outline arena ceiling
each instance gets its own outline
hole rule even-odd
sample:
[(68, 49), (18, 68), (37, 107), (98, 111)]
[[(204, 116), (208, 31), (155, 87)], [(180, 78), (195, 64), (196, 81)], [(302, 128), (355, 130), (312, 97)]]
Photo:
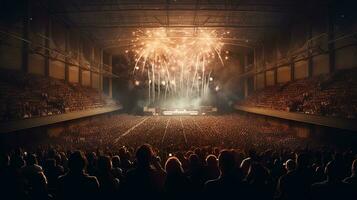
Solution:
[(71, 25), (90, 35), (100, 45), (114, 54), (130, 45), (132, 38), (132, 32), (139, 29), (144, 30), (158, 28), (166, 28), (168, 36), (193, 36), (199, 29), (210, 29), (218, 31), (227, 43), (239, 47), (251, 47), (257, 45), (262, 39), (268, 35), (274, 34), (280, 28), (290, 22), (293, 16), (298, 16), (301, 6), (306, 1), (290, 0), (67, 0), (65, 1), (50, 1), (49, 9), (52, 16), (59, 18)]

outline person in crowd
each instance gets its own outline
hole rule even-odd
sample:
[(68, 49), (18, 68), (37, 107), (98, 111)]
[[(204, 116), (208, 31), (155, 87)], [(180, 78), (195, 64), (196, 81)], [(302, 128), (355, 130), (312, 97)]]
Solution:
[(191, 188), (191, 184), (189, 178), (185, 176), (181, 163), (177, 157), (171, 157), (166, 161), (165, 166), (165, 170), (167, 174), (164, 187), (165, 193), (165, 198), (168, 199), (183, 199), (189, 197), (187, 196), (191, 196), (190, 192)]
[(37, 158), (35, 154), (30, 154), (27, 156), (26, 165), (22, 168), (22, 172), (25, 177), (32, 176), (30, 175), (36, 174), (42, 172), (43, 172), (42, 167), (39, 165), (38, 164)]
[(220, 175), (218, 179), (206, 181), (205, 185), (204, 194), (207, 199), (226, 199), (231, 198), (235, 196), (241, 199), (245, 199), (247, 195), (247, 187), (240, 176), (237, 176), (235, 169), (236, 164), (235, 163), (235, 159), (234, 155), (231, 151), (227, 150), (222, 150), (218, 157), (219, 163)]
[(209, 180), (213, 180), (218, 178), (220, 174), (219, 168), (218, 165), (218, 160), (216, 156), (214, 155), (209, 155), (208, 157), (207, 155), (206, 162), (207, 166), (206, 167), (206, 178)]
[(271, 177), (268, 170), (259, 163), (255, 162), (253, 162), (250, 167), (248, 173), (247, 177), (246, 175), (246, 180), (249, 185), (249, 192), (250, 192), (249, 196), (253, 199), (263, 199), (272, 200), (274, 191), (272, 186), (272, 182)]
[[(279, 179), (278, 187), (281, 199), (292, 200), (296, 200), (307, 199), (310, 191), (310, 187), (313, 181), (313, 172), (309, 165), (309, 157), (306, 153), (302, 153), (296, 156), (296, 168), (289, 171)], [(291, 162), (289, 165), (293, 165)]]
[(99, 182), (100, 188), (100, 197), (104, 199), (113, 199), (118, 194), (119, 188), (119, 179), (115, 178), (113, 174), (112, 173), (112, 163), (111, 159), (107, 156), (100, 156), (98, 160), (98, 164), (97, 177)]
[(62, 176), (58, 177), (57, 195), (57, 199), (61, 200), (62, 199), (76, 199), (74, 200), (83, 199), (94, 199), (98, 198), (99, 184), (97, 178), (86, 174), (84, 170), (87, 164), (86, 156), (80, 151), (74, 151), (70, 156), (68, 160), (68, 164), (69, 172)]
[(136, 154), (136, 164), (135, 168), (131, 169), (127, 172), (126, 179), (124, 186), (126, 193), (127, 198), (136, 199), (146, 198), (151, 199), (158, 199), (162, 198), (165, 178), (166, 175), (162, 168), (156, 166), (160, 166), (159, 158), (155, 156), (153, 151), (151, 145), (147, 144), (144, 144), (137, 149)]
[(344, 179), (344, 182), (352, 185), (353, 186), (355, 187), (353, 188), (357, 188), (357, 159), (355, 159), (352, 164), (351, 171), (351, 176), (348, 177)]
[(47, 178), (48, 184), (48, 190), (50, 191), (54, 191), (57, 181), (58, 177), (64, 174), (64, 169), (61, 165), (57, 165), (57, 161), (56, 160), (51, 158), (46, 160), (44, 166), (44, 172)]
[(340, 163), (335, 160), (329, 161), (325, 168), (326, 180), (322, 182), (314, 183), (311, 187), (311, 199), (317, 200), (321, 199), (322, 200), (330, 200), (343, 199), (347, 200), (351, 199), (351, 200), (356, 198), (356, 196), (352, 198), (351, 190), (350, 186), (346, 183), (341, 180), (340, 177), (340, 173), (342, 172), (338, 171), (341, 169)]
[(348, 183), (352, 193), (351, 194), (352, 196), (357, 197), (357, 159), (355, 159), (352, 163), (351, 171), (351, 175), (343, 180), (345, 181), (343, 182)]
[(120, 180), (124, 179), (123, 178), (123, 170), (121, 168), (121, 161), (119, 156), (117, 155), (116, 155), (112, 157), (112, 173), (114, 177)]
[(206, 181), (205, 173), (203, 164), (197, 154), (194, 153), (189, 156), (189, 162), (188, 171), (186, 171), (186, 175), (190, 178), (192, 185), (193, 190), (196, 194), (194, 195), (200, 195), (200, 194), (203, 190), (205, 181)]
[(279, 178), (277, 185), (277, 198), (280, 199), (289, 199), (289, 194), (293, 193), (293, 192), (287, 190), (291, 188), (283, 188), (285, 187), (284, 182), (286, 178), (286, 177), (290, 176), (290, 174), (294, 171), (296, 167), (296, 163), (292, 159), (288, 159), (284, 164), (286, 172), (286, 173)]
[(47, 200), (52, 199), (52, 198), (51, 194), (50, 196), (47, 190), (47, 180), (45, 174), (41, 171), (42, 172), (37, 172), (30, 175), (29, 174), (28, 183), (29, 187), (27, 191), (28, 197), (28, 199), (33, 200)]

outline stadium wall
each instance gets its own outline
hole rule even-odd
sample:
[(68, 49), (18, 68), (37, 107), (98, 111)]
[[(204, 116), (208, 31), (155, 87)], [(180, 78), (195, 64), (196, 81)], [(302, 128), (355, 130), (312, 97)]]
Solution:
[[(357, 66), (357, 47), (355, 39), (357, 32), (357, 23), (353, 17), (355, 14), (345, 10), (341, 10), (337, 7), (332, 9), (328, 6), (311, 8), (311, 13), (304, 16), (297, 16), (291, 24), (287, 25), (272, 36), (266, 36), (266, 40), (263, 40), (262, 44), (254, 49), (255, 58), (254, 61), (254, 66), (250, 73), (254, 78), (254, 89), (259, 90), (269, 86), (328, 73), (332, 73), (337, 70), (353, 68)], [(250, 84), (246, 80), (243, 84)], [(250, 86), (243, 86), (247, 88)]]
[[(47, 76), (73, 83), (78, 83), (82, 85), (102, 90), (103, 49), (93, 42), (91, 38), (68, 24), (63, 20), (49, 14), (42, 3), (33, 1), (27, 5), (23, 5), (20, 10), (15, 2), (6, 4), (6, 10), (17, 10), (17, 12), (3, 13), (4, 18), (0, 18), (0, 34), (1, 38), (0, 47), (0, 68), (16, 70), (21, 70), (28, 73)], [(16, 9), (11, 8), (16, 7)]]

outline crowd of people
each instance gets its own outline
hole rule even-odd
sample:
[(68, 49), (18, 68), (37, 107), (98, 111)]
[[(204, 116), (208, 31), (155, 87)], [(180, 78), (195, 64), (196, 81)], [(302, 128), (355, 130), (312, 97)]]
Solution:
[(58, 136), (46, 139), (41, 145), (21, 147), (3, 150), (0, 159), (0, 186), (2, 199), (143, 199), (282, 199), (357, 199), (357, 159), (355, 149), (337, 149), (313, 144), (306, 139), (297, 137), (295, 132), (286, 125), (244, 115), (202, 116), (190, 117), (136, 116), (122, 115), (103, 116), (85, 121), (69, 123)]
[(0, 121), (6, 121), (24, 119), (35, 117), (40, 117), (76, 111), (101, 107), (114, 103), (111, 99), (95, 89), (74, 84), (66, 83), (62, 80), (30, 74), (24, 74), (18, 71), (4, 70), (0, 70)]
[(269, 86), (261, 90), (256, 91), (246, 99), (238, 103), (238, 105), (260, 107), (291, 112), (300, 112), (308, 114), (346, 118), (355, 119), (357, 111), (357, 92), (357, 82), (355, 78), (357, 74), (357, 69), (350, 69), (348, 70), (341, 70), (331, 74), (327, 74), (295, 81)]

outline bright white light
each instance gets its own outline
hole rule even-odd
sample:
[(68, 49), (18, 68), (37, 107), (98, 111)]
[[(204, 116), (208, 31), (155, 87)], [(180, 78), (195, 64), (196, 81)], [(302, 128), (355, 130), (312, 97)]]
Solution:
[(166, 85), (166, 82), (164, 81), (161, 82), (162, 85)]
[(133, 83), (137, 86), (141, 85), (140, 84), (140, 81), (137, 81), (137, 80)]
[(210, 77), (209, 80), (212, 81), (213, 81), (213, 77)]
[(217, 85), (215, 88), (216, 91), (219, 91), (220, 89), (219, 85), (218, 87)]

